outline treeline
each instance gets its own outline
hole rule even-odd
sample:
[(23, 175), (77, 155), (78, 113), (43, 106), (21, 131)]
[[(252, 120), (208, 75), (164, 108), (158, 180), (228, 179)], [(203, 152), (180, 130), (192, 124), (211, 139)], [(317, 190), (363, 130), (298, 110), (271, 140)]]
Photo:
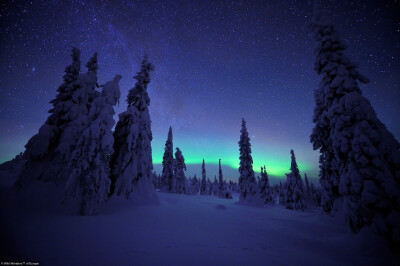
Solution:
[(99, 86), (97, 79), (98, 66), (97, 61), (97, 53), (86, 63), (87, 73), (80, 73), (80, 49), (72, 48), (72, 64), (65, 68), (64, 82), (58, 87), (56, 97), (51, 101), (52, 107), (49, 111), (50, 115), (40, 128), (38, 133), (31, 138), (25, 146), (25, 150), (22, 156), (24, 162), (22, 171), (15, 185), (19, 189), (29, 187), (30, 183), (37, 181), (51, 182), (65, 191), (65, 199), (79, 202), (79, 212), (83, 215), (92, 215), (98, 213), (99, 209), (109, 197), (115, 194), (127, 197), (136, 189), (141, 189), (141, 195), (151, 200), (156, 198), (151, 179), (153, 167), (151, 149), (151, 122), (148, 108), (150, 101), (147, 91), (147, 86), (150, 81), (150, 73), (154, 68), (145, 55), (140, 70), (134, 77), (136, 82), (134, 87), (129, 90), (127, 101), (127, 110), (119, 115), (119, 120), (114, 131), (111, 130), (115, 123), (113, 117), (115, 113), (113, 108), (119, 101), (120, 95), (119, 82), (122, 77), (118, 75), (111, 81)]

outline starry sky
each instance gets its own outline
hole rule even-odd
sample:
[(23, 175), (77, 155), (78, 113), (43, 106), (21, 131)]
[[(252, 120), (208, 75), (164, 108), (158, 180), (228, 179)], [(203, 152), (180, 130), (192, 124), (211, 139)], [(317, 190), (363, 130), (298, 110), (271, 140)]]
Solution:
[[(237, 143), (240, 135), (241, 119), (245, 117), (253, 151), (254, 168), (257, 172), (265, 163), (269, 175), (283, 178), (290, 167), (290, 149), (294, 149), (301, 172), (313, 177), (318, 175), (318, 151), (313, 151), (309, 136), (313, 127), (312, 118), (314, 105), (313, 90), (318, 86), (319, 78), (313, 70), (314, 42), (304, 25), (312, 18), (314, 1), (111, 1), (106, 0), (68, 1), (7, 1), (0, 2), (0, 163), (9, 160), (24, 150), (24, 145), (47, 118), (50, 107), (49, 101), (56, 95), (56, 89), (62, 82), (64, 68), (71, 62), (70, 55), (72, 46), (81, 48), (83, 65), (96, 50), (99, 54), (99, 85), (119, 74), (123, 76), (120, 85), (122, 97), (120, 105), (115, 108), (117, 114), (125, 110), (127, 91), (134, 86), (133, 75), (139, 70), (142, 57), (145, 53), (156, 67), (148, 90), (151, 100), (150, 112), (154, 139), (152, 143), (155, 170), (159, 172), (165, 142), (170, 124), (173, 130), (174, 146), (180, 146), (188, 167), (187, 175), (201, 174), (200, 162), (205, 158), (209, 177), (213, 178), (217, 171), (218, 158), (222, 159), (224, 176), (235, 180), (238, 176), (239, 151)], [(371, 101), (379, 117), (399, 141), (400, 133), (400, 2), (393, 0), (375, 1), (324, 1), (323, 7), (328, 10), (344, 42), (348, 45), (347, 54), (353, 62), (358, 63), (360, 72), (372, 80), (368, 85), (360, 85), (364, 95)]]

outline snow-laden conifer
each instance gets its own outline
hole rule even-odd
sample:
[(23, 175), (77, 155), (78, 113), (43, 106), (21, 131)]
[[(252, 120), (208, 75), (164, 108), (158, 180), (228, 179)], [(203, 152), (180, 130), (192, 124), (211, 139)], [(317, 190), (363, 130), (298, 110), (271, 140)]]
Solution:
[(190, 190), (188, 194), (193, 195), (197, 195), (199, 193), (200, 187), (199, 180), (195, 174), (194, 176), (191, 180), (190, 185)]
[(291, 150), (291, 169), (290, 167), (291, 173), (287, 174), (287, 178), (283, 186), (283, 203), (287, 209), (305, 209), (304, 190), (304, 185), (300, 175), (296, 160), (295, 155), (293, 150)]
[(305, 189), (304, 188), (305, 199), (308, 203), (309, 202), (311, 198), (311, 192), (312, 194), (311, 190), (307, 175), (306, 172), (304, 175)]
[(221, 165), (221, 159), (219, 159), (219, 170), (218, 175), (219, 173), (218, 177), (219, 189), (219, 195), (222, 197), (224, 193), (223, 176)]
[(170, 126), (167, 139), (165, 145), (163, 158), (162, 165), (163, 166), (161, 179), (162, 185), (162, 190), (168, 192), (173, 192), (173, 187), (174, 189), (175, 183), (173, 169), (174, 164), (173, 151), (173, 140), (172, 129)]
[(263, 201), (265, 205), (266, 204), (270, 202), (272, 202), (272, 193), (271, 188), (269, 184), (269, 180), (268, 175), (266, 171), (265, 164), (264, 167), (261, 167), (261, 176), (259, 184), (258, 191), (260, 197)]
[(210, 179), (208, 178), (207, 177), (206, 186), (206, 194), (211, 195), (212, 195), (212, 183)]
[(86, 117), (87, 121), (86, 127), (80, 132), (76, 146), (71, 155), (71, 160), (68, 165), (71, 171), (67, 181), (67, 195), (76, 197), (80, 202), (80, 213), (83, 215), (90, 215), (97, 214), (101, 205), (105, 202), (109, 193), (110, 185), (110, 181), (109, 177), (110, 173), (109, 165), (110, 161), (110, 156), (113, 151), (113, 143), (114, 141), (111, 129), (115, 123), (113, 116), (115, 114), (113, 106), (117, 104), (120, 96), (120, 92), (118, 83), (121, 78), (121, 75), (116, 75), (113, 81), (110, 81), (102, 85), (103, 89), (100, 95), (93, 99), (88, 113)]
[(65, 73), (63, 77), (63, 82), (58, 88), (56, 97), (51, 101), (52, 107), (49, 111), (50, 115), (45, 122), (40, 128), (38, 133), (31, 137), (25, 146), (25, 151), (23, 155), (26, 162), (18, 179), (17, 185), (22, 186), (26, 181), (39, 179), (47, 181), (60, 182), (57, 176), (62, 170), (65, 164), (64, 158), (56, 155), (56, 149), (59, 144), (61, 135), (71, 120), (68, 114), (72, 105), (72, 95), (78, 86), (77, 81), (80, 70), (81, 61), (80, 60), (80, 50), (76, 48), (72, 48), (72, 64), (65, 68)]
[(316, 57), (314, 69), (323, 78), (315, 94), (316, 106), (313, 119), (315, 124), (311, 138), (315, 149), (320, 149), (322, 159), (320, 176), (323, 189), (323, 206), (327, 194), (332, 193), (332, 187), (336, 189), (343, 198), (345, 217), (351, 229), (355, 232), (366, 226), (371, 225), (374, 230), (383, 235), (391, 242), (400, 245), (400, 144), (378, 118), (369, 100), (362, 95), (358, 82), (367, 83), (368, 79), (359, 73), (355, 64), (351, 62), (344, 52), (346, 48), (334, 27), (326, 18), (322, 12), (318, 12), (312, 25), (313, 35), (317, 43), (315, 51)]
[(98, 63), (97, 62), (97, 53), (95, 53), (86, 64), (87, 72), (79, 75), (73, 87), (70, 100), (64, 101), (63, 104), (66, 111), (62, 118), (69, 122), (65, 124), (64, 129), (61, 133), (52, 159), (46, 171), (47, 176), (46, 180), (52, 180), (59, 184), (64, 184), (74, 170), (70, 165), (74, 157), (73, 153), (77, 149), (79, 149), (78, 144), (79, 139), (83, 131), (89, 126), (90, 120), (88, 117), (92, 102), (100, 93), (95, 89), (98, 87), (97, 80)]
[(151, 124), (150, 116), (148, 107), (151, 103), (147, 91), (147, 87), (150, 81), (150, 72), (154, 70), (154, 67), (145, 56), (141, 64), (141, 69), (134, 77), (136, 80), (135, 86), (129, 90), (128, 96), (126, 101), (128, 105), (127, 110), (119, 115), (119, 120), (116, 126), (114, 134), (114, 153), (111, 160), (111, 178), (112, 182), (111, 193), (115, 192), (118, 195), (123, 195), (128, 198), (131, 193), (136, 189), (141, 198), (147, 198), (152, 201), (156, 196), (152, 184), (152, 172), (153, 168), (151, 143), (152, 139)]
[(206, 177), (206, 173), (205, 162), (203, 158), (202, 167), (202, 175), (200, 187), (200, 194), (203, 195), (207, 194), (207, 190)]
[(246, 126), (246, 120), (242, 119), (241, 131), (240, 139), (238, 143), (239, 144), (240, 158), (239, 156), (240, 162), (239, 172), (240, 174), (239, 179), (240, 197), (240, 201), (250, 201), (248, 202), (255, 200), (253, 199), (257, 194), (257, 185), (253, 168), (252, 163), (253, 165), (253, 160), (251, 154), (251, 149), (250, 138), (249, 138)]
[(213, 185), (213, 189), (212, 193), (213, 195), (217, 195), (218, 197), (219, 193), (219, 183), (217, 179), (216, 174), (214, 177), (214, 181), (212, 187)]
[(175, 160), (174, 171), (176, 183), (175, 188), (175, 193), (182, 194), (187, 193), (185, 192), (186, 182), (186, 177), (184, 172), (186, 169), (186, 167), (183, 155), (179, 148), (177, 146), (175, 154)]

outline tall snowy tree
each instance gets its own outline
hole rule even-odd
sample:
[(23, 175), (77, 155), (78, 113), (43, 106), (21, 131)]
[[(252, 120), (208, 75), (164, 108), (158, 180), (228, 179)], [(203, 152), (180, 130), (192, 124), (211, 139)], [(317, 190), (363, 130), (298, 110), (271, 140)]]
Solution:
[(250, 138), (249, 138), (246, 126), (246, 122), (242, 117), (241, 134), (239, 143), (240, 158), (239, 156), (240, 161), (239, 174), (240, 172), (239, 181), (239, 185), (241, 194), (240, 195), (240, 201), (253, 201), (257, 193), (257, 185), (254, 172), (252, 167), (253, 161), (251, 154), (251, 149)]
[(299, 170), (297, 164), (294, 152), (295, 151), (291, 150), (291, 169), (290, 167), (291, 173), (287, 174), (287, 178), (284, 184), (283, 189), (283, 203), (287, 209), (305, 209), (304, 191), (304, 187)]
[[(75, 82), (71, 86), (68, 92), (70, 96), (64, 101), (58, 103), (55, 110), (61, 105), (65, 113), (57, 112), (62, 118), (65, 122), (59, 136), (54, 152), (52, 153), (50, 162), (46, 165), (45, 164), (46, 169), (43, 173), (44, 180), (51, 180), (58, 184), (66, 185), (64, 184), (75, 169), (70, 166), (73, 159), (75, 150), (79, 149), (79, 139), (82, 134), (84, 129), (89, 125), (90, 121), (88, 117), (90, 109), (93, 99), (100, 94), (96, 91), (97, 83), (97, 74), (98, 68), (97, 57), (97, 53), (95, 53), (86, 64), (87, 70), (86, 74), (80, 74)], [(53, 112), (54, 116), (56, 112)]]
[(310, 186), (306, 172), (304, 175), (305, 187), (305, 191), (309, 191), (310, 190)]
[(167, 139), (165, 145), (163, 158), (162, 165), (163, 167), (161, 179), (162, 185), (162, 190), (168, 192), (173, 192), (173, 191), (175, 184), (173, 169), (174, 164), (173, 151), (173, 140), (172, 129), (170, 126)]
[(305, 189), (305, 199), (308, 201), (310, 201), (311, 197), (311, 191), (310, 186), (306, 172), (304, 175)]
[(174, 172), (175, 180), (176, 180), (175, 193), (182, 194), (186, 193), (185, 191), (186, 177), (184, 172), (186, 169), (186, 167), (183, 155), (179, 148), (177, 146), (176, 150), (175, 155), (176, 164), (175, 162)]
[(207, 188), (206, 179), (206, 175), (205, 162), (203, 158), (202, 167), (202, 177), (200, 187), (200, 194), (203, 195), (207, 194)]
[(114, 134), (114, 153), (111, 159), (111, 179), (112, 181), (111, 194), (115, 192), (118, 195), (123, 195), (128, 198), (135, 189), (142, 198), (148, 198), (149, 201), (157, 198), (152, 183), (152, 172), (153, 168), (151, 143), (152, 139), (151, 123), (148, 106), (150, 105), (150, 99), (147, 92), (147, 88), (150, 81), (150, 72), (154, 70), (154, 66), (148, 60), (146, 55), (141, 64), (141, 69), (134, 77), (136, 81), (134, 88), (130, 89), (126, 101), (128, 105), (127, 110), (119, 115), (119, 120), (116, 126)]
[(219, 185), (219, 195), (222, 196), (223, 196), (224, 192), (224, 188), (223, 177), (221, 165), (221, 159), (219, 159), (219, 175), (218, 179)]
[(77, 81), (80, 70), (81, 63), (80, 58), (80, 50), (74, 47), (72, 49), (72, 59), (73, 61), (71, 65), (67, 66), (65, 70), (65, 74), (63, 78), (65, 83), (58, 87), (57, 92), (56, 98), (50, 101), (53, 106), (54, 107), (48, 111), (51, 113), (46, 122), (46, 124), (55, 125), (59, 127), (69, 121), (64, 121), (64, 116), (67, 111), (63, 103), (71, 99), (74, 89), (70, 87)]
[(258, 192), (260, 196), (264, 203), (265, 204), (272, 202), (272, 192), (269, 184), (269, 180), (268, 175), (266, 171), (265, 164), (263, 169), (263, 167), (261, 167), (261, 178), (259, 183)]
[(355, 232), (366, 226), (371, 225), (374, 230), (383, 235), (392, 243), (400, 245), (400, 144), (378, 118), (368, 99), (363, 96), (357, 82), (367, 83), (368, 79), (363, 76), (358, 72), (357, 67), (344, 53), (346, 48), (334, 27), (322, 12), (318, 12), (312, 25), (313, 35), (317, 43), (315, 51), (316, 57), (314, 69), (323, 77), (318, 89), (314, 92), (316, 104), (313, 120), (315, 124), (311, 138), (315, 150), (319, 148), (322, 157), (320, 177), (323, 190), (323, 202), (326, 194), (331, 193), (330, 187), (332, 183), (337, 188), (344, 201), (344, 211), (346, 219), (351, 229)]
[(121, 75), (116, 75), (113, 81), (108, 82), (101, 87), (103, 87), (101, 95), (99, 95), (92, 101), (88, 115), (86, 117), (88, 123), (79, 136), (76, 147), (72, 152), (72, 159), (68, 165), (72, 170), (67, 182), (67, 193), (78, 198), (80, 202), (80, 213), (83, 215), (90, 215), (97, 214), (100, 207), (105, 201), (109, 193), (110, 185), (110, 181), (109, 177), (110, 171), (109, 167), (110, 157), (113, 151), (113, 137), (111, 129), (115, 123), (113, 116), (115, 114), (113, 106), (117, 104), (120, 96), (120, 92), (118, 83), (121, 78)]
[(72, 64), (65, 68), (65, 74), (63, 77), (63, 82), (58, 88), (56, 98), (49, 102), (53, 105), (49, 111), (50, 115), (42, 126), (40, 127), (39, 132), (32, 137), (25, 146), (26, 149), (23, 155), (26, 162), (16, 184), (18, 186), (23, 186), (25, 182), (32, 180), (39, 180), (52, 181), (58, 183), (65, 181), (57, 177), (65, 165), (64, 158), (56, 155), (56, 149), (59, 143), (61, 135), (71, 120), (68, 114), (70, 108), (74, 103), (72, 100), (72, 95), (78, 86), (77, 81), (80, 70), (81, 61), (80, 60), (80, 50), (76, 48), (72, 48)]

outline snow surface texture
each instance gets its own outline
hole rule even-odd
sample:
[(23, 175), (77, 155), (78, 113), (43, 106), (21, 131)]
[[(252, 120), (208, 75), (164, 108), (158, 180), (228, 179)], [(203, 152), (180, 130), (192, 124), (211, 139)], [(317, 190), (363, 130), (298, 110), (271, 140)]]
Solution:
[(315, 124), (311, 137), (311, 141), (314, 145), (314, 149), (320, 149), (320, 178), (324, 193), (322, 199), (322, 207), (329, 212), (335, 205), (338, 197), (343, 197), (345, 217), (350, 227), (354, 232), (358, 232), (363, 227), (371, 225), (374, 231), (384, 236), (395, 245), (400, 246), (400, 145), (382, 122), (378, 118), (368, 99), (364, 98), (357, 82), (367, 83), (368, 79), (359, 73), (355, 64), (351, 62), (343, 52), (346, 48), (332, 24), (327, 21), (325, 15), (319, 11), (312, 26), (314, 38), (317, 42), (315, 68), (316, 72), (322, 77), (319, 87), (315, 92), (316, 107), (313, 120)]
[(233, 201), (217, 197), (200, 195), (191, 196), (159, 192), (160, 205), (146, 206), (133, 204), (132, 199), (126, 200), (120, 197), (114, 197), (106, 203), (98, 216), (84, 216), (64, 214), (65, 207), (60, 208), (59, 204), (47, 200), (47, 197), (57, 197), (58, 187), (51, 183), (37, 183), (37, 187), (30, 186), (21, 197), (3, 189), (0, 195), (1, 235), (1, 261), (38, 261), (43, 265), (286, 265), (394, 265), (395, 260), (386, 247), (382, 239), (364, 228), (358, 235), (351, 234), (341, 219), (337, 219), (321, 214), (319, 210), (303, 211), (288, 210), (279, 206), (259, 208), (237, 204), (239, 195), (235, 193)]

